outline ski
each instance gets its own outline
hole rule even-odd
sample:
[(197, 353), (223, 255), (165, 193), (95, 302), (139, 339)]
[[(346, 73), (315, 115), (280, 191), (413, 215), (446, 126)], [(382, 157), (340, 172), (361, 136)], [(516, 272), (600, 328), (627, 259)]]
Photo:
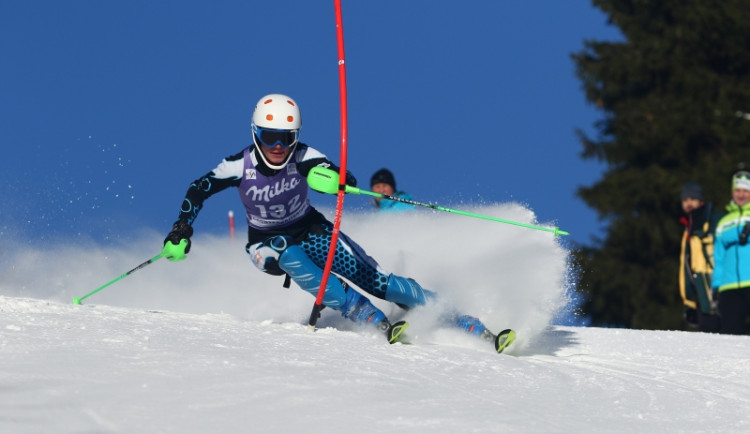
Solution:
[(502, 331), (496, 335), (487, 329), (482, 330), (481, 338), (484, 340), (489, 342), (493, 344), (495, 349), (498, 353), (502, 353), (515, 339), (516, 335), (515, 331), (508, 329)]
[(509, 345), (515, 341), (516, 335), (515, 330), (507, 329), (500, 332), (494, 339), (494, 345), (495, 349), (498, 353), (502, 353)]
[(404, 332), (408, 327), (409, 324), (405, 321), (399, 321), (391, 325), (387, 320), (384, 320), (379, 327), (384, 331), (386, 339), (387, 339), (389, 344), (393, 344), (401, 341), (404, 337)]

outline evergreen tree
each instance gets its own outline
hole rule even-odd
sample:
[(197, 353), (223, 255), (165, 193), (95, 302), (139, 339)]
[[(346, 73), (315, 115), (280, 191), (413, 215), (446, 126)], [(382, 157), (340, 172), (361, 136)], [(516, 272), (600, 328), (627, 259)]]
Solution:
[(597, 212), (608, 228), (605, 238), (592, 240), (593, 245), (583, 246), (573, 254), (580, 267), (579, 288), (588, 299), (582, 308), (593, 324), (649, 329), (680, 329), (684, 326), (677, 282), (680, 238), (683, 229), (678, 220), (681, 214), (679, 191), (686, 181), (696, 181), (703, 185), (706, 199), (722, 210), (730, 198), (730, 178), (740, 162), (750, 163), (750, 5), (747, 0), (592, 0), (623, 34), (623, 41), (585, 41), (583, 50), (572, 55), (588, 101), (601, 110), (603, 117), (596, 125), (597, 139), (579, 132), (583, 146), (582, 158), (603, 161), (607, 168), (601, 180), (591, 186), (580, 188), (577, 194)]

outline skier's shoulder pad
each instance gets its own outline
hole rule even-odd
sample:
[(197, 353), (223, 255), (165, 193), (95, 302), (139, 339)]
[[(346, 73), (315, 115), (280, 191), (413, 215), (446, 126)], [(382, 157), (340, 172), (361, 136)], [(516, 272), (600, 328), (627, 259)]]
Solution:
[(213, 171), (213, 177), (219, 179), (241, 179), (244, 171), (244, 150), (232, 155), (224, 158)]

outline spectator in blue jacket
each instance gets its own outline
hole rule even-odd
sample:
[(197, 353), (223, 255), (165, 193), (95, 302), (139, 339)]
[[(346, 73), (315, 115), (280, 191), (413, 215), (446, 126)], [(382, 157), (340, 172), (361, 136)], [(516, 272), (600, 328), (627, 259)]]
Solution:
[[(396, 183), (394, 175), (388, 169), (384, 168), (374, 173), (371, 178), (371, 190), (376, 193), (382, 194), (393, 197), (411, 200), (411, 196), (404, 192), (396, 190)], [(414, 210), (415, 206), (411, 204), (382, 198), (374, 198), (373, 204), (380, 212), (392, 212), (409, 211)]]
[(720, 332), (727, 334), (746, 334), (746, 320), (750, 313), (750, 246), (747, 239), (750, 234), (750, 172), (742, 170), (734, 174), (732, 178), (732, 199), (726, 208), (728, 212), (718, 223), (715, 236), (714, 253), (715, 265), (712, 285), (719, 292), (719, 303), (718, 308), (721, 319)]

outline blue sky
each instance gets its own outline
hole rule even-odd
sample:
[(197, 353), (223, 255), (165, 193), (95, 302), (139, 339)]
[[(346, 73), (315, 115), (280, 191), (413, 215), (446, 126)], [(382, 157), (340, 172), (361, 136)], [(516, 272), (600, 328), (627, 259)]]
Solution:
[[(221, 1), (77, 1), (4, 2), (0, 8), (0, 133), (3, 207), (0, 211), (0, 235), (37, 241), (73, 235), (104, 243), (125, 241), (135, 230), (150, 228), (166, 233), (176, 217), (184, 193), (189, 183), (250, 143), (250, 119), (255, 102), (267, 93), (285, 93), (296, 99), (303, 112), (302, 140), (339, 161), (340, 137), (337, 50), (333, 2), (304, 0), (261, 2)], [(587, 243), (601, 228), (595, 214), (574, 195), (578, 187), (596, 182), (604, 166), (579, 159), (581, 147), (574, 133), (577, 127), (595, 136), (594, 124), (602, 115), (586, 102), (569, 55), (582, 49), (584, 39), (613, 40), (619, 34), (588, 1), (527, 3), (502, 0), (458, 2), (389, 0), (369, 2), (343, 0), (349, 114), (348, 167), (359, 178), (359, 187), (368, 188), (370, 174), (384, 166), (394, 171), (399, 186), (420, 201), (459, 209), (481, 203), (521, 202), (534, 211), (540, 223), (552, 222), (571, 233), (571, 241)], [(226, 192), (211, 199), (196, 222), (196, 231), (225, 233), (228, 209), (242, 215), (236, 192)], [(346, 209), (367, 208), (367, 197), (347, 196)], [(313, 195), (317, 204), (334, 204), (336, 199)]]

